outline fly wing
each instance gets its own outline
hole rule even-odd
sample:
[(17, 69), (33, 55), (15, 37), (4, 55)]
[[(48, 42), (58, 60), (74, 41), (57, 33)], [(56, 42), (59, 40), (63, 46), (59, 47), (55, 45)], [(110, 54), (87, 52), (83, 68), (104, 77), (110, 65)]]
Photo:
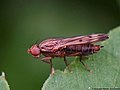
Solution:
[(63, 39), (63, 41), (66, 43), (63, 43), (67, 46), (71, 45), (84, 44), (97, 42), (106, 40), (107, 38), (108, 40), (108, 35), (106, 34), (93, 34), (91, 35), (81, 36), (70, 38)]
[(58, 50), (60, 48), (61, 48), (72, 45), (76, 45), (85, 44), (97, 42), (105, 40), (109, 37), (108, 36), (107, 34), (94, 34), (90, 35), (80, 36), (75, 37), (60, 39), (61, 38), (52, 39), (48, 39), (40, 43), (39, 46), (41, 50), (41, 51), (48, 52), (54, 52)]
[(58, 49), (59, 48), (68, 46), (72, 45), (76, 45), (85, 44), (97, 42), (103, 41), (107, 39), (108, 39), (108, 35), (106, 34), (94, 34), (90, 35), (80, 36), (75, 37), (67, 38), (61, 40), (61, 43), (58, 43), (60, 44), (55, 47), (54, 48), (54, 49)]

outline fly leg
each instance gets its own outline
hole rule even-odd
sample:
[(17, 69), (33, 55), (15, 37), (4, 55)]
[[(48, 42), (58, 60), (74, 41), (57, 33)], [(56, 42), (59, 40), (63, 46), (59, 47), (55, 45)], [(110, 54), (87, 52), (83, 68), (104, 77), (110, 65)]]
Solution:
[(67, 68), (68, 66), (68, 70), (71, 71), (69, 67), (69, 65), (67, 61), (65, 55), (64, 57), (64, 61)]
[(80, 61), (85, 68), (90, 72), (91, 72), (91, 71), (85, 63), (84, 63), (82, 59), (82, 55), (80, 55)]
[(52, 75), (54, 73), (54, 69), (52, 63), (52, 57), (45, 57), (41, 59), (42, 61), (48, 64), (50, 64), (50, 71)]
[(69, 64), (68, 65), (65, 55), (64, 57), (64, 61), (66, 66), (70, 65)]

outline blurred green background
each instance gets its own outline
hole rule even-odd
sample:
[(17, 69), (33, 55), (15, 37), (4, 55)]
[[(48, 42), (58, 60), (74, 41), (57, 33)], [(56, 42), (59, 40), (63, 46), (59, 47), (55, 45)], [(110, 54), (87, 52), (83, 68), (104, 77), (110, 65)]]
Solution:
[[(53, 37), (66, 37), (82, 35), (86, 34), (99, 33), (106, 33), (111, 29), (116, 27), (120, 25), (120, 0), (66, 0), (27, 0), (3, 0), (5, 1), (0, 1), (0, 22), (0, 56), (0, 71), (4, 71), (6, 73), (6, 77), (10, 86), (11, 90), (40, 90), (40, 89), (50, 73), (49, 68), (50, 70), (49, 65), (48, 65), (39, 60), (32, 57), (31, 55), (27, 54), (26, 50), (34, 43), (38, 40), (41, 41), (48, 38)], [(60, 69), (62, 70), (66, 67), (62, 59), (55, 58), (53, 61), (54, 61), (54, 66), (56, 69)], [(71, 61), (75, 58), (67, 58)]]

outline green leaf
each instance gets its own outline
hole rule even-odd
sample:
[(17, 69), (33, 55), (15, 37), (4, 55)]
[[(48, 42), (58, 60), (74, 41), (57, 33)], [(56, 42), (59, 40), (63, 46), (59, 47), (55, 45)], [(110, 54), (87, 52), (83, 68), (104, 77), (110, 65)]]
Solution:
[(10, 90), (9, 87), (9, 86), (5, 78), (5, 75), (2, 71), (2, 75), (0, 77), (0, 90)]
[(49, 76), (49, 77), (45, 82), (43, 86), (42, 90), (90, 90), (93, 88), (115, 88), (120, 87), (120, 27), (119, 27), (114, 30), (110, 31), (109, 36), (110, 38), (107, 40), (99, 43), (105, 47), (101, 49), (101, 51), (95, 54), (88, 56), (89, 58), (83, 62), (90, 68), (90, 70), (93, 72), (88, 72), (83, 65), (79, 62), (78, 58), (77, 58), (70, 64), (70, 68), (72, 71), (73, 72), (69, 72), (67, 68), (64, 71), (56, 70), (54, 74)]

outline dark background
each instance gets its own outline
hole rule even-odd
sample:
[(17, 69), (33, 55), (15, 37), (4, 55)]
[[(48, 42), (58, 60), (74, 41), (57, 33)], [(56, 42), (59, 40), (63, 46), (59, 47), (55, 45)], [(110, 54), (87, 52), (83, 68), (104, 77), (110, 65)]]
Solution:
[[(108, 33), (110, 29), (112, 29), (120, 25), (120, 0), (67, 0), (47, 0), (38, 0), (40, 1), (34, 0), (27, 1), (25, 0), (3, 0), (5, 1), (0, 1), (0, 34), (0, 70), (5, 72), (6, 73), (6, 77), (10, 86), (11, 90), (40, 90), (40, 89), (45, 81), (48, 77), (50, 73), (49, 70), (49, 65), (46, 64), (39, 60), (34, 58), (26, 52), (27, 49), (38, 40), (41, 41), (48, 38), (53, 37), (66, 37), (82, 35), (86, 34), (101, 33)], [(63, 60), (63, 59), (54, 58), (54, 66), (55, 68), (63, 70), (65, 67)], [(67, 58), (72, 62), (71, 58)]]

